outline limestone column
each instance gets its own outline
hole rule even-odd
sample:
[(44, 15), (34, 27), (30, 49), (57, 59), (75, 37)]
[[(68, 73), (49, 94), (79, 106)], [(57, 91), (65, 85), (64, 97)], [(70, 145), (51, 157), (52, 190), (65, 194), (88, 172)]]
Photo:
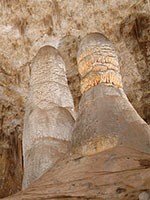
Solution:
[(72, 128), (74, 123), (74, 109), (73, 100), (70, 91), (68, 87), (67, 80), (65, 72), (65, 65), (61, 57), (56, 49), (50, 46), (43, 46), (38, 52), (31, 64), (31, 69), (30, 90), (26, 107), (24, 123), (23, 138), (23, 149), (24, 169), (23, 188), (25, 188), (36, 179), (40, 177), (46, 170), (51, 168), (54, 164), (61, 156), (67, 152), (71, 137)]
[(75, 125), (72, 137), (72, 151), (62, 158), (39, 179), (33, 183), (30, 187), (20, 193), (6, 199), (13, 200), (59, 199), (63, 200), (76, 199), (88, 199), (121, 200), (141, 199), (143, 190), (148, 198), (150, 170), (149, 165), (150, 158), (149, 154), (142, 152), (150, 152), (150, 146), (149, 138), (150, 134), (148, 126), (140, 117), (129, 102), (122, 88), (121, 77), (119, 71), (119, 66), (117, 57), (111, 42), (101, 34), (90, 34), (83, 39), (79, 48), (78, 57), (78, 65), (82, 80), (81, 87), (83, 94), (80, 104), (79, 113)]
[(94, 33), (86, 36), (81, 42), (78, 53), (77, 57), (78, 67), (79, 72), (81, 76), (81, 91), (83, 94), (80, 103), (79, 112), (78, 116), (73, 133), (73, 137), (72, 142), (74, 151), (81, 154), (86, 155), (90, 155), (95, 153), (100, 152), (113, 147), (122, 145), (145, 152), (150, 152), (150, 130), (148, 125), (144, 121), (138, 114), (130, 103), (127, 97), (124, 92), (120, 73), (120, 69), (117, 55), (114, 48), (112, 44), (104, 35), (98, 33)]

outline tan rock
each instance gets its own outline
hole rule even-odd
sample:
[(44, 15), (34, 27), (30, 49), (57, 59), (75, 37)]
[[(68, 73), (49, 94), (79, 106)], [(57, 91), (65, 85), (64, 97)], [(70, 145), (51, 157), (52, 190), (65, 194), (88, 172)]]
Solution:
[(18, 194), (5, 199), (8, 200), (19, 200), (56, 199), (71, 199), (75, 200), (80, 199), (88, 199), (113, 200), (133, 200), (137, 199), (142, 191), (148, 191), (150, 187), (150, 157), (148, 154), (142, 153), (131, 148), (120, 147), (116, 147), (96, 154), (84, 156), (82, 155), (70, 155), (57, 163), (53, 169), (49, 171), (38, 180), (32, 184), (29, 188)]
[(67, 82), (65, 71), (65, 65), (61, 57), (56, 49), (50, 46), (43, 46), (39, 51), (34, 59), (31, 64), (31, 70), (30, 89), (26, 108), (25, 115), (23, 137), (23, 151), (24, 167), (23, 188), (25, 188), (30, 184), (36, 179), (40, 177), (46, 170), (53, 166), (56, 161), (65, 153), (66, 153), (71, 139), (71, 135), (74, 122), (73, 116), (74, 112), (74, 108), (73, 101), (70, 91), (68, 87)]
[[(93, 64), (90, 65), (91, 71), (89, 71), (88, 64), (84, 72), (84, 76), (82, 78), (82, 71), (81, 74), (82, 83), (81, 85), (81, 89), (84, 93), (81, 99), (79, 106), (79, 112), (78, 116), (73, 133), (72, 143), (75, 152), (78, 152), (84, 155), (85, 154), (89, 155), (95, 153), (111, 148), (118, 145), (128, 146), (146, 152), (150, 153), (150, 128), (142, 119), (137, 113), (133, 107), (128, 100), (122, 88), (121, 75), (117, 74), (120, 72), (119, 65), (116, 61), (116, 70), (108, 68), (109, 63), (97, 61), (105, 54), (106, 58), (113, 55), (113, 59), (117, 60), (117, 55), (110, 41), (106, 37), (101, 34), (97, 33), (87, 35), (80, 43), (78, 55), (79, 73), (82, 68), (82, 61), (85, 60), (89, 64), (89, 59), (93, 59)], [(99, 67), (99, 71), (95, 72), (94, 70), (95, 64), (94, 66), (95, 61)], [(107, 69), (103, 71), (103, 66), (105, 63)], [(109, 74), (113, 73), (113, 77)], [(118, 75), (120, 77), (118, 80)]]
[[(148, 125), (143, 121), (130, 104), (122, 88), (121, 89), (112, 84), (111, 86), (104, 83), (98, 83), (98, 85), (92, 87), (83, 94), (80, 104), (78, 117), (75, 123), (73, 134), (73, 145), (71, 151), (63, 158), (57, 162), (53, 168), (52, 168), (40, 178), (30, 185), (30, 187), (20, 193), (6, 199), (10, 200), (49, 199), (90, 199), (113, 200), (132, 200), (144, 198), (150, 188), (150, 155), (147, 153), (150, 152), (149, 134), (150, 134)], [(103, 43), (103, 35), (97, 33), (98, 40)], [(95, 34), (91, 34), (90, 39), (95, 36)], [(88, 41), (87, 46), (92, 41)]]
[(101, 32), (113, 41), (115, 47), (120, 61), (122, 79), (125, 92), (135, 109), (146, 122), (150, 124), (150, 87), (149, 80), (150, 73), (149, 60), (150, 56), (149, 52), (149, 1), (141, 0), (122, 1), (118, 0), (103, 1), (95, 0), (80, 0), (76, 1), (70, 0), (29, 0), (1, 0), (0, 5), (0, 60), (0, 137), (0, 183), (2, 183), (0, 189), (0, 198), (16, 192), (21, 189), (21, 182), (23, 170), (22, 165), (22, 143), (23, 123), (26, 99), (28, 94), (30, 74), (30, 63), (41, 47), (47, 45), (51, 45), (58, 48), (61, 53), (66, 64), (68, 83), (75, 102), (76, 110), (78, 110), (78, 104), (81, 96), (79, 83), (80, 78), (77, 69), (76, 55), (78, 48), (78, 44), (83, 37), (89, 33), (94, 32)]

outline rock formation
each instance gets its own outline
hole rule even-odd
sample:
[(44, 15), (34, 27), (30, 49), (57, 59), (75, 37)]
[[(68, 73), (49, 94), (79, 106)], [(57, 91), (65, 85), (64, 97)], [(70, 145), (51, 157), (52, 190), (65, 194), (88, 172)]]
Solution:
[(45, 199), (80, 199), (125, 200), (132, 200), (145, 198), (149, 198), (150, 178), (150, 155), (147, 153), (150, 152), (150, 131), (148, 126), (138, 115), (129, 102), (122, 88), (121, 79), (119, 72), (119, 67), (116, 54), (110, 41), (104, 35), (97, 33), (86, 36), (81, 42), (78, 54), (78, 64), (82, 79), (81, 85), (83, 94), (80, 104), (78, 117), (75, 123), (72, 139), (72, 147), (70, 153), (68, 153), (40, 178), (31, 184), (29, 188), (20, 193), (6, 199), (14, 200)]
[(128, 0), (124, 1), (118, 0), (76, 0), (20, 0), (0, 0), (0, 93), (0, 198), (13, 194), (21, 190), (22, 186), (23, 168), (22, 135), (23, 137), (24, 116), (26, 108), (26, 104), (30, 88), (29, 85), (32, 61), (41, 47), (48, 45), (52, 46), (58, 49), (66, 65), (66, 72), (68, 84), (74, 101), (76, 111), (78, 112), (79, 102), (81, 98), (80, 85), (80, 76), (78, 72), (76, 55), (78, 50), (81, 39), (90, 33), (99, 32), (106, 36), (112, 41), (118, 56), (123, 87), (124, 91), (132, 105), (145, 122), (150, 123), (150, 86), (149, 82), (150, 78), (150, 36), (149, 32), (150, 28), (150, 21), (149, 0)]
[(87, 36), (83, 39), (79, 47), (78, 58), (78, 62), (79, 72), (81, 75), (81, 90), (83, 94), (80, 103), (78, 118), (75, 127), (73, 134), (73, 145), (78, 151), (81, 147), (81, 152), (87, 154), (92, 154), (113, 147), (117, 145), (122, 145), (132, 147), (146, 152), (150, 152), (150, 129), (148, 125), (142, 120), (128, 100), (122, 88), (122, 84), (119, 65), (117, 56), (113, 47), (111, 43), (107, 38), (102, 35), (95, 33)]
[(23, 188), (25, 188), (36, 179), (38, 178), (58, 160), (63, 154), (67, 152), (68, 145), (71, 139), (71, 134), (74, 121), (72, 115), (74, 111), (73, 100), (67, 84), (67, 80), (65, 72), (65, 65), (61, 57), (56, 49), (50, 46), (43, 46), (38, 52), (36, 56), (33, 60), (31, 64), (31, 71), (30, 88), (28, 100), (25, 115), (23, 138), (23, 147), (24, 169)]

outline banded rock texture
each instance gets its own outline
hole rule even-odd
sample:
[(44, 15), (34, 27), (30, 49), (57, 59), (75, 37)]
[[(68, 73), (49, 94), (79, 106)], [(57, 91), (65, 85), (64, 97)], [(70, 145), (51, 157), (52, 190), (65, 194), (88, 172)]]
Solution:
[(118, 61), (118, 58), (112, 45), (104, 36), (101, 36), (101, 40), (99, 39), (100, 35), (95, 33), (92, 37), (92, 39), (91, 40), (91, 35), (85, 37), (82, 41), (79, 47), (78, 57), (78, 66), (79, 72), (82, 78), (81, 81), (81, 91), (82, 93), (86, 91), (92, 87), (99, 84), (100, 83), (105, 83), (109, 85), (113, 85), (119, 88), (122, 88), (122, 83)]
[[(49, 199), (89, 199), (112, 200), (133, 200), (137, 199), (142, 200), (144, 194), (147, 196), (143, 198), (150, 198), (150, 153), (150, 144), (149, 139), (150, 133), (148, 125), (140, 118), (129, 102), (123, 90), (124, 89), (117, 88), (113, 81), (108, 83), (106, 78), (106, 83), (104, 80), (93, 87), (93, 84), (83, 95), (80, 104), (79, 110), (80, 112), (76, 121), (73, 133), (73, 145), (70, 153), (56, 163), (54, 167), (52, 168), (39, 179), (37, 180), (28, 188), (22, 192), (6, 199), (10, 200)], [(91, 34), (84, 38), (80, 45), (79, 56), (83, 48), (85, 52), (90, 49), (92, 54), (89, 58), (94, 57), (92, 49), (97, 46), (100, 47), (104, 45), (106, 40), (110, 47), (108, 53), (108, 55), (111, 51), (112, 46), (109, 40), (101, 34), (95, 33), (97, 34)], [(89, 74), (93, 69), (95, 70), (93, 62)], [(95, 55), (97, 63), (97, 51)], [(101, 63), (97, 66), (101, 69)], [(78, 68), (82, 67), (80, 64)], [(98, 73), (99, 69), (95, 72)]]
[(149, 57), (149, 18), (149, 0), (125, 0), (127, 1), (115, 0), (104, 1), (96, 0), (80, 0), (76, 1), (72, 0), (5, 0), (1, 0), (0, 3), (0, 47), (0, 113), (0, 191), (0, 197), (4, 197), (16, 192), (21, 189), (21, 184), (23, 171), (22, 162), (22, 145), (23, 125), (25, 109), (25, 103), (28, 96), (30, 75), (31, 68), (30, 64), (32, 60), (42, 46), (49, 45), (53, 46), (59, 50), (66, 64), (66, 68), (68, 82), (74, 101), (76, 110), (78, 110), (79, 101), (81, 97), (80, 86), (80, 77), (77, 68), (76, 56), (78, 49), (78, 45), (81, 39), (89, 33), (96, 32), (100, 32), (107, 36), (113, 42), (119, 58), (121, 69), (122, 80), (125, 93), (136, 110), (145, 121), (150, 124), (150, 86), (149, 82), (150, 78)]
[(65, 153), (66, 153), (71, 139), (71, 134), (74, 122), (73, 116), (74, 112), (73, 100), (70, 91), (68, 87), (67, 80), (65, 72), (65, 65), (61, 57), (56, 49), (50, 46), (43, 46), (39, 51), (34, 59), (31, 64), (31, 71), (30, 88), (28, 100), (26, 108), (25, 115), (23, 138), (23, 147), (24, 169), (23, 188), (25, 188), (36, 179), (40, 177), (46, 170), (53, 166), (56, 161)]
[(101, 34), (97, 33), (93, 33), (85, 37), (81, 42), (79, 49), (78, 55), (79, 71), (81, 75), (81, 89), (84, 93), (80, 101), (78, 118), (75, 124), (75, 127), (73, 133), (73, 147), (82, 154), (91, 154), (99, 152), (118, 145), (122, 145), (132, 147), (141, 151), (145, 152), (150, 153), (150, 128), (138, 114), (128, 100), (122, 88), (122, 84), (119, 65), (116, 53), (110, 41), (106, 37)]

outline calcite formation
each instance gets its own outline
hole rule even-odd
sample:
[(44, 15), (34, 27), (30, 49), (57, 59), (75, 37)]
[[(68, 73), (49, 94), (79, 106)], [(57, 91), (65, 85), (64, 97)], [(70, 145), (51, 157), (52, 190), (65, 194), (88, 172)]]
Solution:
[(146, 152), (150, 152), (150, 128), (142, 119), (137, 113), (133, 107), (128, 100), (122, 88), (122, 84), (119, 65), (116, 53), (111, 42), (103, 35), (98, 33), (94, 33), (86, 36), (81, 42), (78, 53), (78, 66), (82, 81), (81, 85), (81, 89), (84, 93), (80, 101), (78, 118), (75, 125), (72, 142), (76, 152), (89, 155), (120, 145), (131, 147)]
[[(74, 155), (70, 155), (64, 159), (57, 163), (57, 165), (46, 173), (38, 180), (27, 189), (11, 197), (6, 198), (6, 200), (33, 200), (42, 199), (47, 200), (51, 199), (56, 200), (88, 200), (86, 199), (95, 200), (149, 200), (150, 194), (149, 190), (150, 186), (149, 179), (150, 181), (150, 170), (149, 166), (150, 160), (150, 156), (141, 152), (133, 150), (132, 148), (116, 147), (99, 153), (88, 156)], [(147, 199), (142, 199), (143, 196), (149, 197)], [(143, 195), (144, 191), (145, 195)]]
[(113, 85), (119, 88), (122, 88), (122, 82), (121, 78), (119, 65), (118, 60), (118, 58), (115, 52), (114, 48), (109, 40), (108, 40), (103, 35), (101, 40), (99, 40), (99, 34), (95, 32), (94, 36), (89, 35), (84, 38), (81, 43), (79, 48), (77, 60), (78, 62), (78, 69), (80, 74), (82, 78), (81, 83), (81, 91), (82, 93), (86, 91), (92, 87), (97, 85), (100, 83), (104, 83), (108, 85)]
[[(30, 64), (40, 48), (46, 45), (50, 45), (58, 49), (66, 65), (66, 71), (68, 84), (72, 94), (76, 111), (78, 111), (78, 107), (81, 96), (80, 87), (80, 77), (77, 68), (77, 61), (76, 56), (81, 39), (88, 34), (94, 32), (101, 32), (110, 39), (113, 43), (117, 53), (120, 65), (120, 72), (122, 76), (122, 82), (124, 90), (131, 103), (141, 117), (150, 125), (150, 86), (149, 82), (150, 78), (149, 62), (150, 54), (150, 36), (149, 32), (150, 28), (150, 21), (149, 0), (125, 0), (127, 1), (115, 0), (104, 1), (96, 0), (62, 0), (0, 0), (0, 69), (0, 162), (0, 197), (7, 196), (21, 190), (21, 183), (23, 171), (22, 154), (22, 138), (23, 132), (24, 116), (29, 90), (29, 84), (31, 68)], [(90, 85), (98, 84), (100, 78), (98, 74), (97, 82), (94, 77)], [(87, 78), (87, 87), (89, 83)]]
[(31, 64), (31, 68), (30, 89), (28, 99), (26, 106), (24, 125), (23, 138), (23, 147), (24, 169), (23, 188), (25, 188), (30, 184), (36, 179), (38, 178), (58, 160), (67, 150), (71, 137), (72, 128), (74, 121), (73, 115), (74, 111), (73, 101), (67, 82), (65, 71), (65, 65), (61, 57), (56, 49), (50, 46), (43, 46), (38, 52)]
[[(81, 199), (125, 200), (132, 200), (146, 198), (150, 197), (149, 191), (150, 185), (150, 155), (148, 154), (150, 151), (150, 130), (148, 126), (140, 117), (129, 102), (122, 88), (118, 87), (113, 83), (101, 82), (99, 81), (93, 88), (92, 84), (83, 95), (80, 103), (79, 112), (74, 128), (72, 136), (72, 146), (69, 153), (68, 153), (62, 158), (49, 170), (40, 178), (30, 185), (27, 189), (20, 193), (8, 198), (8, 200), (51, 199), (72, 199), (74, 200)], [(86, 52), (86, 47), (95, 42), (95, 46), (101, 47), (105, 42), (110, 44), (110, 42), (104, 35), (96, 33), (87, 36), (81, 43), (78, 56), (79, 56), (83, 46)], [(94, 64), (90, 64), (89, 68), (94, 69)], [(101, 64), (99, 64), (96, 74), (101, 68)], [(91, 51), (93, 56), (93, 48)], [(111, 53), (110, 49), (107, 53)], [(81, 70), (81, 65), (78, 66)]]

